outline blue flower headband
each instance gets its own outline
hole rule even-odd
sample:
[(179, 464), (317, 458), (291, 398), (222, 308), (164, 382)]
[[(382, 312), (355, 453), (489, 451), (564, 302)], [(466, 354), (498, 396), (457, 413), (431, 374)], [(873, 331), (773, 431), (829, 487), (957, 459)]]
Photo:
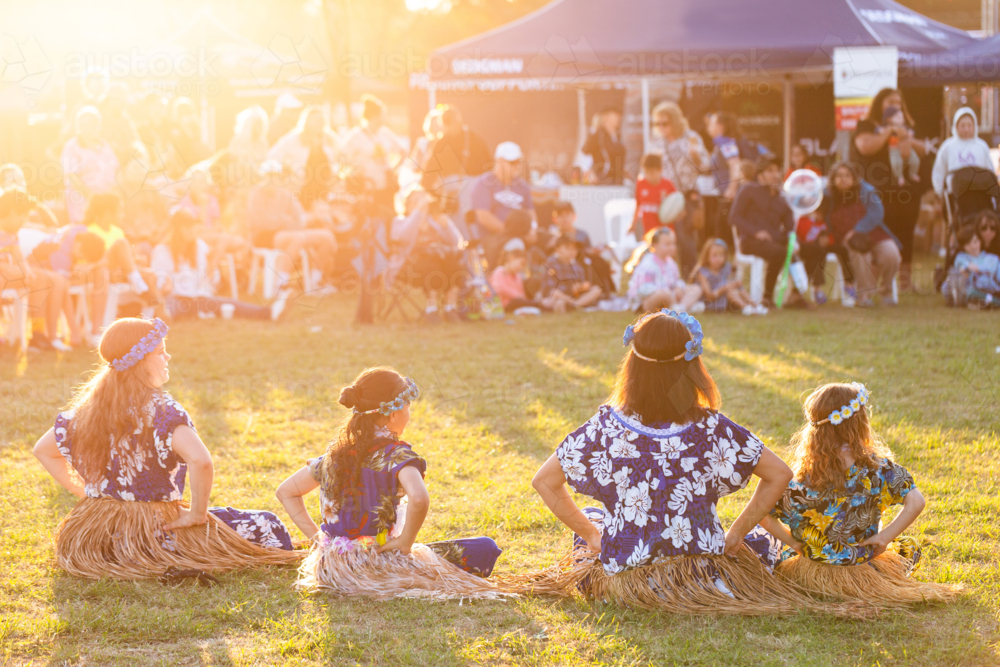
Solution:
[(166, 336), (169, 330), (168, 326), (160, 319), (157, 318), (152, 321), (153, 325), (153, 329), (142, 338), (139, 342), (134, 345), (128, 353), (121, 358), (112, 361), (111, 366), (116, 370), (120, 372), (124, 371), (136, 365), (148, 354), (154, 351)]
[(686, 313), (679, 313), (669, 309), (662, 309), (660, 312), (681, 322), (692, 336), (692, 340), (685, 343), (685, 351), (671, 359), (664, 360), (647, 357), (638, 352), (632, 344), (635, 336), (635, 327), (639, 326), (648, 316), (643, 317), (636, 324), (627, 326), (623, 338), (623, 346), (632, 345), (632, 353), (640, 359), (656, 363), (666, 363), (684, 359), (689, 362), (703, 353), (703, 333), (701, 325), (694, 317)]
[(354, 412), (360, 415), (368, 414), (376, 412), (388, 417), (392, 413), (401, 409), (417, 398), (419, 397), (419, 390), (415, 382), (411, 378), (405, 378), (407, 386), (394, 400), (386, 402), (381, 402), (379, 407), (365, 411), (360, 411), (354, 408)]
[(838, 410), (834, 410), (826, 419), (815, 422), (810, 422), (813, 427), (829, 422), (834, 425), (839, 425), (845, 420), (850, 418), (861, 411), (862, 407), (866, 405), (869, 401), (870, 394), (864, 385), (859, 383), (854, 383), (859, 389), (857, 396), (848, 403), (848, 405), (843, 406)]

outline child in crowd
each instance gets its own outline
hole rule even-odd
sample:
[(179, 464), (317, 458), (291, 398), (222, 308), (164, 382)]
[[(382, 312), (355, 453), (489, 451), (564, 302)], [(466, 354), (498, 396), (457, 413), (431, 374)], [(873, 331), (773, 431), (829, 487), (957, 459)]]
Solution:
[(22, 254), (17, 233), (26, 222), (29, 215), (40, 204), (24, 190), (12, 186), (0, 194), (0, 285), (5, 289), (15, 289), (21, 293), (27, 293), (31, 317), (45, 320), (46, 334), (33, 334), (31, 344), (33, 349), (67, 351), (71, 349), (58, 336), (59, 318), (66, 298), (67, 282), (63, 276), (53, 271), (29, 265)]
[[(419, 394), (416, 384), (388, 367), (367, 368), (348, 386), (341, 390), (339, 402), (350, 411), (325, 454), (313, 459), (279, 485), (276, 494), (297, 527), (314, 542), (311, 551), (300, 571), (300, 586), (309, 589), (324, 589), (338, 596), (369, 596), (382, 599), (420, 596), (438, 599), (498, 597), (499, 591), (487, 580), (501, 551), (490, 537), (481, 537), (423, 544), (416, 541), (431, 504), (424, 482), (427, 464), (402, 437), (410, 418), (409, 405)], [(321, 528), (316, 525), (305, 506), (303, 496), (319, 488)]]
[(975, 226), (966, 225), (957, 234), (958, 245), (962, 250), (956, 255), (953, 269), (952, 284), (960, 285), (969, 306), (974, 307), (984, 306), (993, 307), (1000, 305), (1000, 257), (991, 253), (983, 251), (983, 244)]
[(681, 312), (699, 313), (705, 309), (705, 304), (699, 301), (703, 291), (697, 284), (688, 285), (681, 279), (676, 260), (677, 243), (675, 233), (666, 226), (654, 231), (649, 237), (650, 249), (639, 261), (632, 274), (628, 288), (628, 298), (637, 312), (651, 312), (666, 308), (673, 308)]
[[(957, 593), (953, 587), (916, 581), (908, 577), (920, 560), (921, 551), (915, 539), (901, 535), (921, 513), (926, 504), (909, 471), (891, 460), (891, 452), (870, 425), (870, 394), (860, 382), (822, 385), (807, 398), (804, 405), (805, 422), (792, 438), (794, 478), (768, 517), (759, 524), (787, 545), (777, 572), (812, 591), (835, 597), (861, 599), (880, 606), (950, 599)], [(893, 505), (903, 505), (901, 510), (889, 524), (881, 526), (882, 513)], [(867, 563), (870, 567), (850, 567)]]
[[(889, 154), (892, 176), (900, 186), (905, 185), (907, 176), (914, 183), (919, 182), (920, 159), (916, 152), (911, 150), (909, 156), (904, 159), (898, 147), (899, 138), (894, 135), (889, 138)], [(902, 128), (908, 131), (912, 138), (913, 130), (907, 127), (904, 113), (900, 107), (888, 106), (883, 110), (883, 126), (891, 128)]]
[(549, 253), (553, 250), (555, 241), (562, 234), (573, 236), (576, 240), (580, 249), (578, 254), (577, 261), (587, 266), (591, 271), (596, 283), (600, 286), (604, 293), (612, 293), (616, 291), (611, 275), (611, 267), (608, 261), (602, 256), (601, 249), (592, 245), (589, 233), (575, 226), (577, 218), (572, 202), (560, 200), (555, 203), (552, 213), (552, 225), (549, 230), (551, 237), (548, 246)]
[(561, 235), (556, 239), (553, 254), (546, 263), (546, 275), (542, 285), (543, 304), (557, 312), (586, 308), (595, 305), (601, 297), (602, 292), (600, 287), (591, 283), (584, 266), (577, 261), (579, 246), (575, 238), (568, 235)]
[(832, 234), (820, 210), (799, 217), (796, 223), (796, 234), (799, 245), (799, 253), (812, 286), (813, 300), (816, 305), (824, 305), (827, 301), (827, 296), (824, 290), (826, 279), (826, 255), (832, 252), (837, 255), (844, 276), (842, 303), (846, 306), (852, 306), (857, 295), (853, 285), (853, 273), (849, 255), (846, 246), (834, 243)]
[(636, 211), (629, 231), (640, 237), (661, 226), (659, 215), (660, 204), (670, 194), (677, 190), (671, 181), (662, 177), (662, 157), (657, 154), (645, 154), (641, 160), (642, 173), (636, 184)]
[(732, 266), (728, 259), (728, 246), (722, 239), (714, 238), (707, 241), (703, 248), (697, 264), (689, 279), (691, 283), (699, 285), (701, 289), (706, 311), (713, 312), (724, 312), (728, 310), (740, 310), (743, 315), (766, 315), (769, 309), (752, 301), (739, 280), (733, 276)]
[(521, 274), (527, 266), (527, 253), (521, 249), (505, 250), (501, 258), (501, 264), (489, 275), (489, 284), (500, 299), (504, 307), (505, 312), (511, 313), (524, 309), (535, 309), (530, 311), (521, 311), (525, 314), (536, 314), (544, 308), (543, 304), (528, 299)]

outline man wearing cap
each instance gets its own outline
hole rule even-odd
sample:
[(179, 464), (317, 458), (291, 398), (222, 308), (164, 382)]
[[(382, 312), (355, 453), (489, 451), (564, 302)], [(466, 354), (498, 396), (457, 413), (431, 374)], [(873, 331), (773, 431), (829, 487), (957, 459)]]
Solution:
[(508, 141), (498, 144), (494, 154), (494, 165), (492, 171), (483, 174), (477, 178), (473, 186), (471, 197), (471, 214), (467, 219), (471, 227), (470, 232), (473, 238), (481, 236), (484, 247), (501, 242), (505, 231), (505, 223), (508, 217), (513, 211), (522, 210), (529, 214), (533, 224), (538, 225), (529, 186), (522, 176), (524, 161), (522, 150), (516, 143)]
[(785, 263), (788, 245), (788, 235), (794, 228), (794, 215), (781, 193), (781, 170), (775, 161), (764, 158), (758, 164), (756, 182), (749, 182), (738, 191), (729, 214), (729, 223), (736, 228), (741, 253), (762, 257), (767, 264), (764, 299), (771, 303), (777, 278)]

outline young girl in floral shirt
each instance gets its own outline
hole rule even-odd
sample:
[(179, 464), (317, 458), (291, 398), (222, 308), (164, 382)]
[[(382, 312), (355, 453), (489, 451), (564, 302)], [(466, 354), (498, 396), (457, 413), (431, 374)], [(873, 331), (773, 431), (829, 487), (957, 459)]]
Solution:
[[(825, 384), (810, 395), (804, 403), (805, 423), (793, 437), (793, 465), (796, 475), (761, 525), (787, 545), (777, 572), (800, 584), (828, 596), (863, 599), (879, 605), (951, 599), (956, 593), (952, 587), (916, 581), (907, 577), (920, 561), (921, 551), (915, 539), (901, 535), (922, 512), (926, 503), (908, 470), (891, 460), (891, 452), (871, 428), (868, 413), (871, 395), (861, 383)], [(881, 526), (882, 513), (893, 505), (902, 505), (901, 511), (891, 523)]]
[[(419, 395), (415, 383), (389, 368), (379, 367), (366, 369), (340, 395), (340, 404), (351, 410), (338, 435), (332, 440), (324, 455), (313, 459), (278, 486), (277, 495), (295, 524), (313, 541), (313, 548), (300, 570), (300, 587), (307, 589), (321, 589), (338, 596), (453, 598), (457, 597), (490, 598), (501, 595), (493, 584), (487, 580), (501, 551), (491, 538), (481, 537), (422, 544), (415, 541), (429, 508), (429, 498), (423, 480), (427, 465), (401, 437), (409, 421), (409, 403)], [(315, 524), (305, 507), (303, 497), (319, 487), (322, 526)]]

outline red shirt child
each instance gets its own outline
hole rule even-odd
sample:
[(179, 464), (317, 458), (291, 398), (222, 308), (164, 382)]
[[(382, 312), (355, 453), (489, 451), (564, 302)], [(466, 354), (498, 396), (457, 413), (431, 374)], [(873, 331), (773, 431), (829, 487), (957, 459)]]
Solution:
[[(637, 206), (633, 227), (638, 236), (644, 236), (654, 229), (662, 226), (659, 217), (659, 208), (662, 201), (670, 194), (677, 191), (672, 182), (662, 176), (662, 160), (660, 156), (655, 154), (649, 154), (643, 157), (642, 170), (642, 176), (637, 180), (635, 197)], [(641, 229), (636, 223), (641, 220)]]

